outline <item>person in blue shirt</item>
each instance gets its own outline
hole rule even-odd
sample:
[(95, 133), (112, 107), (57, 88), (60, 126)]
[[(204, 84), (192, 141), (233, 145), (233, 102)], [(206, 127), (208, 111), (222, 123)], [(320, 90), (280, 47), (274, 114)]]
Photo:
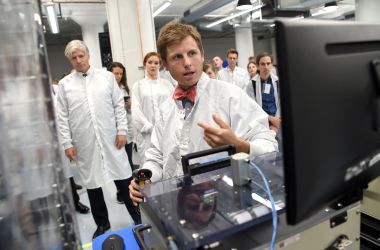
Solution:
[(270, 124), (270, 129), (271, 129), (277, 132), (279, 128), (281, 123), (280, 108), (279, 91), (278, 86), (278, 78), (273, 72), (273, 58), (271, 54), (267, 53), (263, 53), (257, 56), (256, 60), (258, 67), (259, 74), (252, 78), (246, 89), (247, 94), (257, 102), (263, 109), (268, 115), (268, 119)]

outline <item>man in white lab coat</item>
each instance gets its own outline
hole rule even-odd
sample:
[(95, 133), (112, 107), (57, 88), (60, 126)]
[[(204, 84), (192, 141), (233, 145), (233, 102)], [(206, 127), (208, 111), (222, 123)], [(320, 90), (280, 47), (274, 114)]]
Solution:
[(256, 101), (263, 109), (268, 115), (269, 122), (270, 124), (270, 128), (277, 132), (281, 125), (281, 119), (279, 91), (278, 87), (279, 85), (278, 77), (273, 73), (273, 58), (271, 54), (264, 52), (257, 56), (257, 63), (259, 72), (251, 81), (246, 87), (246, 91), (248, 95)]
[(231, 83), (241, 88), (241, 89), (245, 89), (248, 84), (249, 80), (249, 76), (247, 70), (243, 68), (238, 67), (237, 65), (238, 55), (238, 51), (232, 48), (227, 51), (227, 55), (228, 67), (225, 68), (218, 71), (217, 75), (217, 79)]
[[(268, 117), (258, 104), (251, 99), (242, 89), (229, 83), (209, 78), (202, 70), (204, 55), (200, 35), (193, 26), (176, 23), (169, 23), (162, 28), (158, 37), (157, 46), (162, 58), (164, 66), (169, 70), (174, 79), (178, 81), (178, 85), (174, 92), (172, 97), (161, 105), (159, 118), (155, 125), (151, 140), (152, 146), (146, 151), (146, 161), (142, 168), (150, 169), (153, 173), (151, 181), (155, 181), (172, 177), (182, 175), (181, 156), (189, 153), (229, 144), (234, 144), (238, 152), (247, 152), (251, 157), (278, 150), (278, 144), (275, 138), (275, 132), (269, 130)], [(143, 200), (136, 181), (132, 181), (129, 187), (131, 197), (136, 205)]]
[(139, 212), (133, 205), (127, 189), (131, 179), (131, 168), (129, 164), (127, 155), (124, 149), (126, 142), (127, 125), (126, 112), (124, 108), (124, 102), (122, 93), (116, 82), (114, 75), (110, 72), (91, 68), (89, 64), (89, 54), (87, 46), (81, 41), (73, 40), (66, 46), (65, 55), (69, 60), (76, 72), (71, 73), (60, 81), (57, 102), (58, 120), (58, 126), (66, 156), (76, 163), (82, 182), (87, 189), (92, 214), (97, 225), (97, 229), (94, 234), (94, 238), (110, 229), (107, 209), (101, 187), (110, 181), (114, 181), (123, 198), (127, 208), (135, 223), (139, 223)]
[[(61, 146), (60, 139), (61, 141), (60, 135), (58, 132), (58, 139), (60, 146), (59, 150), (62, 157), (62, 164), (64, 176), (69, 179), (70, 184), (74, 203), (74, 206), (77, 212), (84, 214), (86, 214), (90, 212), (90, 210), (87, 206), (80, 202), (80, 198), (78, 193), (77, 190), (77, 185), (78, 186), (75, 182), (70, 167), (71, 164), (69, 159), (68, 158), (64, 156), (64, 151)], [(53, 84), (52, 87), (52, 92), (53, 102), (56, 112), (57, 110), (57, 100), (58, 88), (58, 84)], [(82, 188), (81, 185), (80, 188)]]

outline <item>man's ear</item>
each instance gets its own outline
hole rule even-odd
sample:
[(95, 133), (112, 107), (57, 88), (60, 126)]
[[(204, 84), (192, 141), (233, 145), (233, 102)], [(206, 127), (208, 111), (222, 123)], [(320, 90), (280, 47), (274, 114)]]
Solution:
[(169, 70), (167, 68), (167, 64), (166, 60), (163, 59), (162, 62), (162, 64), (165, 70)]

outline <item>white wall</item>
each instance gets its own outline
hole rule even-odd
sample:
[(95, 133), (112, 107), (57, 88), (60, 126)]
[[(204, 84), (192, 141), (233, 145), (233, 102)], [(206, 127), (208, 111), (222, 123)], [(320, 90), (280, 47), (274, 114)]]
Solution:
[(262, 53), (265, 52), (272, 54), (273, 56), (274, 63), (276, 63), (277, 60), (276, 51), (275, 39), (273, 38), (258, 39), (257, 37), (253, 37), (254, 48), (254, 52), (255, 56), (257, 56)]
[(256, 56), (264, 52), (272, 53), (272, 48), (270, 39), (258, 39), (258, 37), (253, 37), (254, 48), (254, 52), (255, 56)]
[[(229, 48), (235, 48), (235, 38), (219, 38), (217, 39), (213, 38), (211, 39), (202, 39), (205, 52), (205, 60), (211, 61), (213, 57), (218, 55), (224, 60), (226, 60), (226, 53)], [(274, 61), (276, 61), (276, 57), (274, 43), (273, 39), (258, 39), (257, 37), (253, 37), (254, 51), (254, 55), (256, 56), (262, 52), (266, 52), (271, 53), (274, 57)], [(238, 65), (244, 68), (247, 66), (245, 65)]]
[(205, 61), (210, 61), (216, 56), (220, 56), (224, 61), (226, 57), (226, 53), (229, 48), (235, 48), (235, 39), (233, 38), (222, 38), (218, 39), (216, 38), (212, 38), (210, 39), (202, 39), (204, 49), (205, 53)]

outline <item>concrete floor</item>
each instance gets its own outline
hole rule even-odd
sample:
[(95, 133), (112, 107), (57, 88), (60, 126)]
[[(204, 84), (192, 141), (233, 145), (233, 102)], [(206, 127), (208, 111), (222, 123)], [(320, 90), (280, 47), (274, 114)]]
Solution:
[[(116, 196), (116, 187), (114, 182), (109, 182), (103, 189), (104, 196), (108, 211), (111, 227), (111, 231), (117, 230), (128, 227), (133, 225), (133, 221), (128, 212), (124, 204), (117, 203)], [(92, 250), (92, 237), (97, 227), (94, 221), (91, 213), (86, 214), (82, 214), (76, 213), (82, 246), (84, 250)], [(86, 190), (82, 189), (78, 191), (80, 197), (80, 201), (87, 206), (90, 206)], [(138, 164), (139, 160), (138, 154), (133, 150), (133, 160), (134, 164)], [(76, 183), (80, 184), (80, 178), (74, 172), (74, 178)]]
[[(116, 188), (114, 183), (112, 181), (103, 188), (103, 191), (109, 215), (109, 219), (111, 224), (111, 231), (120, 229), (128, 227), (133, 225), (133, 221), (128, 212), (124, 204), (118, 204), (116, 200)], [(85, 214), (81, 214), (77, 213), (77, 218), (79, 230), (83, 248), (87, 250), (92, 249), (91, 243), (93, 234), (97, 228), (91, 213)], [(80, 190), (80, 201), (85, 205), (89, 206), (88, 197), (86, 191)]]

